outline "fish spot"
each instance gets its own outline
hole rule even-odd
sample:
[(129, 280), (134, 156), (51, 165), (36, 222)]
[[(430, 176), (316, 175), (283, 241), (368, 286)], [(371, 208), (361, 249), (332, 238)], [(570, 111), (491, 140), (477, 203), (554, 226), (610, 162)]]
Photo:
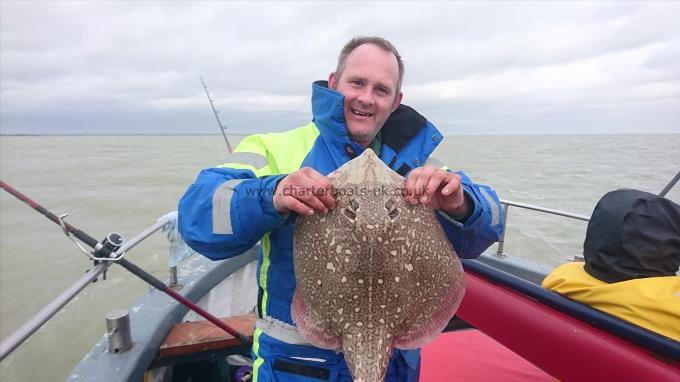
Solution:
[(357, 321), (359, 322), (356, 322), (356, 326), (359, 327), (363, 327), (363, 323), (361, 321)]
[(377, 283), (379, 284), (383, 284), (383, 279), (377, 279)]
[(364, 280), (363, 279), (359, 279), (356, 281), (360, 284), (363, 284), (364, 282)]
[(328, 262), (326, 266), (326, 269), (330, 270), (334, 272), (335, 272), (336, 269), (335, 268), (334, 264), (332, 262)]
[(343, 275), (341, 279), (341, 283), (345, 283), (347, 281), (347, 277)]
[(405, 264), (404, 266), (407, 271), (410, 272), (414, 270), (412, 269), (414, 269), (412, 264)]
[[(399, 276), (395, 276), (394, 281), (398, 283), (399, 283), (400, 279), (400, 278)], [(396, 297), (397, 297), (396, 293), (395, 296)]]

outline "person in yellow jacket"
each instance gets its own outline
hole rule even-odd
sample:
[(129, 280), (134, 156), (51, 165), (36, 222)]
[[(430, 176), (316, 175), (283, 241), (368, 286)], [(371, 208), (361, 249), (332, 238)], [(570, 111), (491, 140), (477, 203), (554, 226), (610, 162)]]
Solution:
[(567, 263), (557, 267), (543, 281), (542, 286), (575, 300), (667, 337), (680, 341), (680, 278), (677, 274), (680, 266), (680, 206), (668, 199), (637, 190), (622, 189), (607, 193), (597, 204), (589, 222), (584, 243), (584, 262)]

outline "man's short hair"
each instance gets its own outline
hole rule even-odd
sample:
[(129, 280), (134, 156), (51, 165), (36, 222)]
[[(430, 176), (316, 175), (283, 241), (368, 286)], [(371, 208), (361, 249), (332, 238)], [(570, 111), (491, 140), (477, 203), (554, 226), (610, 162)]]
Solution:
[(379, 37), (369, 37), (359, 36), (351, 39), (342, 49), (339, 56), (335, 75), (339, 78), (344, 70), (347, 57), (350, 55), (353, 50), (362, 45), (367, 44), (371, 44), (379, 47), (388, 52), (392, 53), (396, 58), (398, 65), (398, 79), (396, 93), (398, 94), (401, 88), (404, 71), (404, 65), (401, 57), (394, 45), (386, 39)]

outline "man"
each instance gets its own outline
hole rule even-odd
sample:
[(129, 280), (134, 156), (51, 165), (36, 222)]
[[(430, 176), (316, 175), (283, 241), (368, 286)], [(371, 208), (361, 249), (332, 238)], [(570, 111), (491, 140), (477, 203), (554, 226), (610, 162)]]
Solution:
[(680, 264), (680, 205), (665, 198), (637, 190), (622, 189), (605, 194), (595, 208), (588, 225), (584, 246), (585, 264), (580, 262), (563, 264), (552, 271), (543, 282), (543, 287), (554, 291), (662, 335), (680, 342), (680, 278), (677, 274)]
[[(502, 209), (495, 193), (488, 187), (474, 184), (462, 173), (453, 173), (429, 164), (422, 166), (443, 137), (434, 126), (411, 108), (400, 104), (402, 98), (401, 85), (404, 71), (401, 57), (391, 43), (381, 38), (354, 38), (342, 50), (335, 73), (330, 74), (328, 83), (319, 81), (313, 85), (312, 105), (313, 122), (306, 126), (282, 133), (253, 135), (244, 139), (229, 158), (230, 162), (220, 167), (203, 171), (181, 200), (179, 206), (179, 226), (181, 234), (192, 248), (212, 259), (222, 259), (241, 254), (261, 239), (261, 251), (258, 263), (258, 315), (253, 348), (255, 381), (282, 380), (351, 380), (342, 354), (309, 346), (293, 325), (290, 310), (295, 284), (292, 256), (292, 239), (296, 214), (325, 214), (336, 206), (329, 183), (325, 176), (370, 147), (394, 170), (407, 177), (404, 196), (409, 202), (429, 205), (438, 210), (437, 217), (460, 257), (475, 258), (493, 242), (498, 240), (502, 231)], [(394, 350), (387, 372), (386, 381), (417, 381), (420, 361), (420, 351)]]

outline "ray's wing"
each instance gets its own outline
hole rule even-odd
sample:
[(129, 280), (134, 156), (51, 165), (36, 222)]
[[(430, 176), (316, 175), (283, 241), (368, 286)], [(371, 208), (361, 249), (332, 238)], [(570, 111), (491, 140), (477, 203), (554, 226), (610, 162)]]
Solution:
[(409, 277), (412, 290), (409, 297), (408, 309), (404, 313), (402, 324), (395, 338), (395, 348), (410, 349), (421, 347), (439, 335), (456, 311), (464, 294), (464, 277), (461, 264), (431, 209), (422, 207), (413, 209), (406, 242), (408, 253), (404, 260), (408, 272), (403, 273)]

